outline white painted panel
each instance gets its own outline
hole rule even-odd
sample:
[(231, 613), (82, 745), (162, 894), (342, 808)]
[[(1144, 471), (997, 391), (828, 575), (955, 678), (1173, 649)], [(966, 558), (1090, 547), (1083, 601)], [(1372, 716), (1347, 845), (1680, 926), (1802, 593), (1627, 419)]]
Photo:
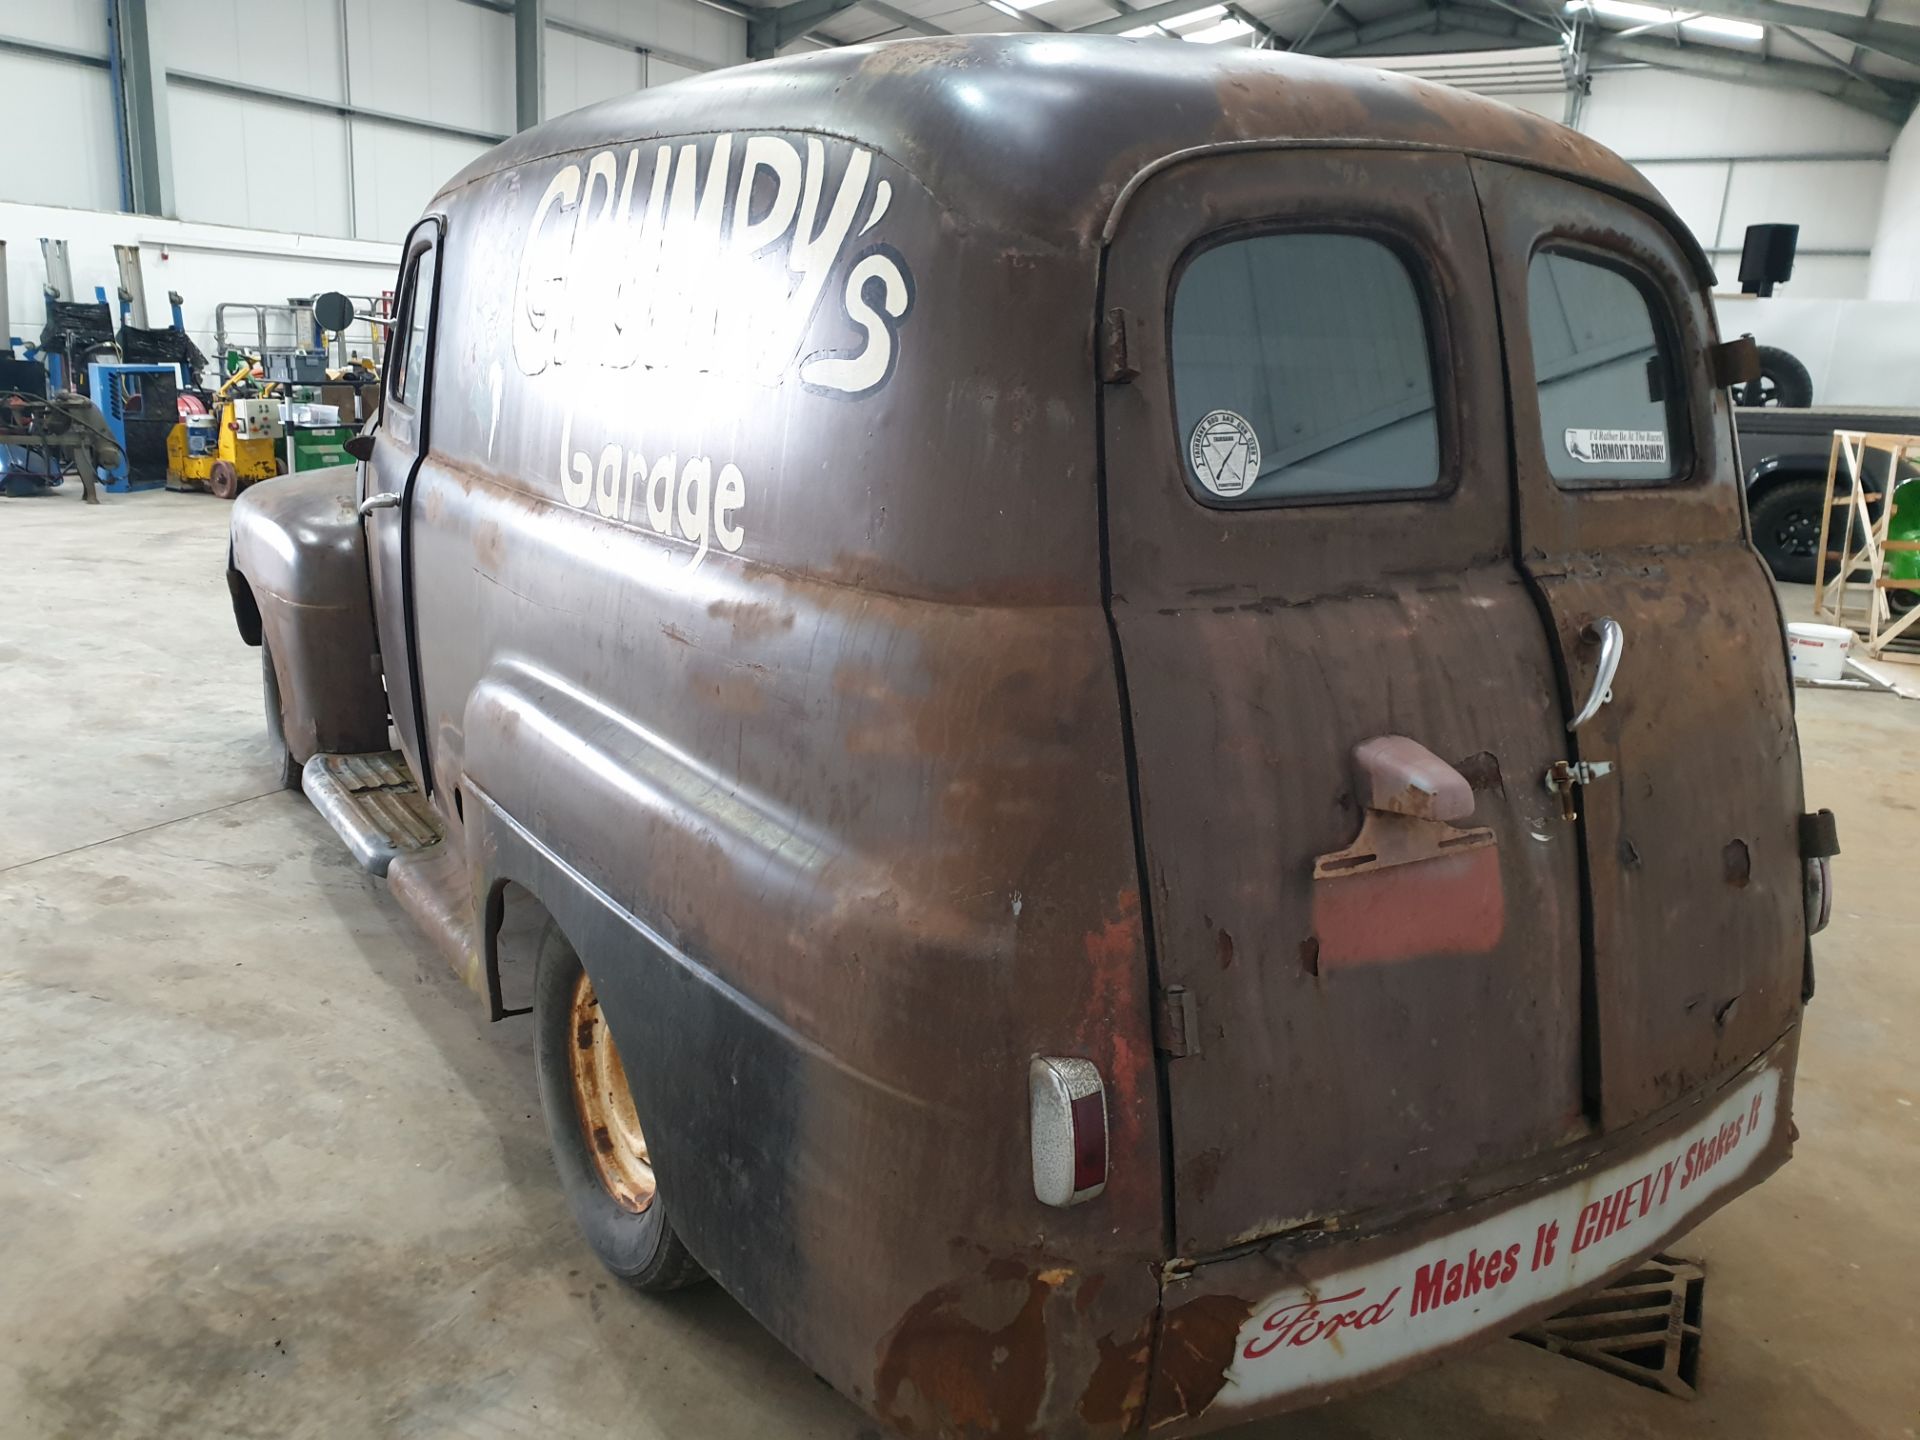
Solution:
[(54, 45), (104, 56), (108, 50), (107, 4), (78, 3), (74, 0), (55, 0), (51, 3), (30, 3), (26, 0), (11, 0), (0, 7), (0, 35)]
[(1889, 164), (1881, 222), (1874, 246), (1868, 293), (1874, 299), (1892, 301), (1920, 301), (1920, 119), (1910, 118), (1894, 147)]
[(398, 242), (419, 218), (441, 186), (487, 148), (480, 143), (361, 120), (354, 123), (352, 140), (360, 238)]
[(741, 18), (705, 5), (694, 4), (689, 7), (695, 23), (695, 33), (690, 52), (695, 57), (720, 65), (739, 64), (746, 59), (747, 22)]
[(1816, 403), (1838, 405), (1914, 405), (1914, 376), (1920, 373), (1920, 301), (1903, 302), (1794, 296), (1802, 280), (1796, 266), (1796, 279), (1769, 299), (1719, 294), (1715, 298), (1722, 334), (1753, 333), (1761, 343), (1785, 348), (1802, 360), (1812, 376)]
[(1723, 244), (1738, 245), (1749, 224), (1779, 222), (1800, 224), (1799, 245), (1804, 248), (1870, 248), (1877, 231), (1886, 172), (1885, 162), (1822, 162), (1812, 165), (1755, 162), (1736, 164), (1728, 194)]
[(218, 137), (218, 143), (176, 150), (174, 173), (176, 204), (181, 219), (328, 236), (350, 236), (346, 121), (335, 116), (262, 101), (245, 100), (174, 84), (169, 87), (170, 124), (174, 136)]
[[(168, 68), (317, 98), (339, 100), (343, 93), (344, 70), (337, 0), (149, 0), (153, 42)], [(397, 9), (413, 0), (391, 0)]]
[(605, 99), (634, 92), (645, 86), (645, 68), (641, 54), (549, 30), (546, 45), (546, 101), (549, 115), (558, 115)]
[[(1776, 288), (1776, 296), (1807, 300), (1857, 299), (1865, 296), (1870, 263), (1868, 257), (1820, 256), (1801, 255), (1796, 259), (1792, 281)], [(1728, 282), (1737, 285), (1738, 254), (1720, 257), (1717, 269)], [(1919, 388), (1909, 382), (1909, 404), (1920, 398)]]
[(648, 55), (646, 68), (648, 88), (654, 88), (701, 73), (673, 63), (664, 59), (657, 55)]
[(1686, 224), (1703, 248), (1711, 249), (1716, 243), (1716, 233), (1728, 169), (1726, 163), (1710, 164), (1649, 163), (1639, 167)]
[(119, 161), (108, 70), (0, 51), (0, 91), (30, 108), (38, 97), (58, 96), (59, 105), (39, 111), (50, 123), (39, 123), (28, 112), (15, 111), (14, 139), (0, 168), (0, 199), (91, 208), (117, 208), (120, 194)]
[[(549, 20), (566, 21), (717, 65), (745, 61), (746, 21), (692, 0), (548, 0)], [(549, 49), (558, 36), (550, 33)]]
[[(204, 352), (214, 352), (214, 306), (224, 301), (284, 304), (287, 297), (337, 289), (354, 294), (375, 293), (392, 285), (398, 256), (394, 247), (162, 220), (147, 216), (0, 203), (0, 238), (7, 239), (9, 298), (15, 334), (37, 335), (45, 316), (40, 292), (45, 276), (37, 239), (42, 234), (66, 238), (76, 291), (89, 299), (98, 285), (112, 292), (118, 282), (113, 245), (138, 244), (152, 321), (167, 324), (166, 292), (181, 292), (187, 331)], [(252, 323), (232, 317), (252, 338)]]
[(458, 0), (346, 0), (352, 101), (362, 106), (506, 136), (515, 128), (513, 17)]
[(1894, 136), (1893, 124), (1822, 96), (1770, 87), (1749, 86), (1649, 69), (1596, 74), (1580, 129), (1630, 160), (1683, 156), (1885, 150)]

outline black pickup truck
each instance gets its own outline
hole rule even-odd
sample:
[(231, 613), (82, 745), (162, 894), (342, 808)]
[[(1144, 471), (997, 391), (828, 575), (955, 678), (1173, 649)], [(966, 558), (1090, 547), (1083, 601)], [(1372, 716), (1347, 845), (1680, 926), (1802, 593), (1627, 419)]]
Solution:
[[(1832, 437), (1835, 430), (1920, 434), (1920, 409), (1895, 407), (1809, 407), (1742, 406), (1734, 410), (1755, 544), (1778, 580), (1800, 583), (1813, 582)], [(1870, 478), (1878, 482), (1885, 456), (1869, 456)], [(1844, 493), (1848, 484), (1843, 463), (1837, 491)]]

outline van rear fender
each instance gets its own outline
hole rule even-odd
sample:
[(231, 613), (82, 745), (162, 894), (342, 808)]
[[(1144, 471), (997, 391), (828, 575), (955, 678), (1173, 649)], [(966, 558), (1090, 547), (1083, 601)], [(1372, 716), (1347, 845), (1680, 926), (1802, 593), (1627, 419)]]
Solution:
[[(697, 574), (716, 591), (664, 607), (625, 546), (623, 593), (573, 570), (584, 591), (622, 596), (606, 669), (571, 679), (523, 660), (496, 656), (462, 715), (465, 831), (482, 896), (510, 878), (536, 893), (583, 959), (614, 1030), (682, 1236), (702, 1265), (814, 1369), (914, 1433), (958, 1433), (985, 1406), (1003, 1433), (1119, 1434), (1139, 1418), (1165, 1241), (1157, 1081), (1115, 676), (1099, 605), (953, 606), (773, 575)], [(1035, 1054), (1093, 1059), (1105, 1081), (1112, 1169), (1105, 1193), (1069, 1209), (1035, 1200), (1028, 1120), (1028, 1066)]]
[(233, 504), (228, 581), (242, 639), (268, 647), (279, 684), (287, 745), (300, 763), (315, 753), (361, 753), (388, 748), (386, 701), (380, 675), (362, 530), (355, 506), (355, 467), (342, 465), (250, 486)]

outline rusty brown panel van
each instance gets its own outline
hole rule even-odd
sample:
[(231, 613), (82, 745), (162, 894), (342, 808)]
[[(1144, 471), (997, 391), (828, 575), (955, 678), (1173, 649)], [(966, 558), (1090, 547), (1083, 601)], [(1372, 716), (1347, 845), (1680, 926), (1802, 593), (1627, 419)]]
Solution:
[[(1705, 257), (1645, 179), (1581, 135), (1468, 94), (1332, 62), (1146, 41), (1033, 36), (901, 41), (734, 69), (581, 111), (514, 137), (451, 179), (406, 242), (383, 410), (358, 467), (258, 485), (235, 505), (231, 577), (243, 636), (266, 647), (269, 719), (303, 788), (500, 1016), (529, 992), (556, 1169), (589, 1243), (614, 1272), (656, 1291), (711, 1275), (811, 1366), (895, 1432), (921, 1436), (1191, 1434), (1360, 1388), (1563, 1307), (1770, 1174), (1790, 1153), (1793, 1068), (1832, 826), (1804, 816), (1789, 676), (1774, 593), (1747, 536)], [(530, 914), (548, 926), (532, 976), (501, 974), (500, 927)]]

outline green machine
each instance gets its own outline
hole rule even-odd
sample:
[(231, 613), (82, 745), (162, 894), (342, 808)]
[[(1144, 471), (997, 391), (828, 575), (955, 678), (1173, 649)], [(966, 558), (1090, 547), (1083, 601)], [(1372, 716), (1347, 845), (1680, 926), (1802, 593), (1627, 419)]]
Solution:
[(1902, 480), (1893, 491), (1887, 534), (1888, 545), (1882, 575), (1889, 580), (1913, 581), (1913, 588), (1890, 590), (1889, 602), (1896, 612), (1905, 611), (1920, 599), (1920, 548), (1895, 548), (1898, 541), (1910, 545), (1920, 541), (1920, 477)]
[(295, 474), (322, 468), (354, 463), (344, 446), (358, 431), (353, 425), (326, 425), (316, 426), (291, 424), (286, 427), (287, 471)]

